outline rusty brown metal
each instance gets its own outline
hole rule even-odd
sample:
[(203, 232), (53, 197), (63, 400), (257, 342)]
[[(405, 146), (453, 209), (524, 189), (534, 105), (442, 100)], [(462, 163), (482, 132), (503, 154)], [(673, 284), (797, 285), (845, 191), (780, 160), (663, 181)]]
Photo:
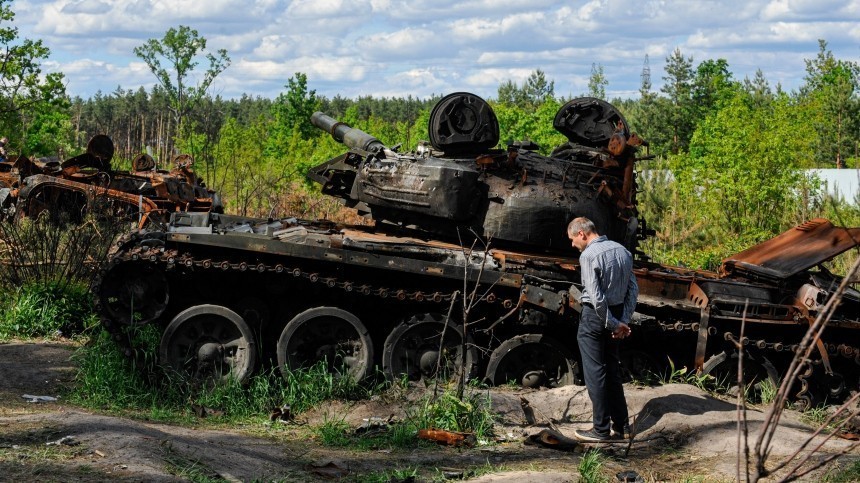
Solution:
[(783, 280), (831, 259), (854, 247), (860, 246), (860, 228), (850, 228), (836, 227), (828, 220), (819, 218), (808, 221), (776, 237), (761, 243), (723, 260), (720, 270), (721, 276), (736, 275), (749, 275)]
[[(216, 192), (206, 188), (191, 168), (194, 159), (188, 155), (179, 155), (174, 160), (175, 168), (171, 171), (156, 170), (154, 161), (147, 155), (138, 155), (133, 164), (135, 172), (112, 171), (110, 163), (113, 152), (113, 143), (107, 136), (97, 135), (90, 140), (85, 153), (61, 162), (54, 158), (39, 158), (15, 157), (0, 163), (0, 188), (9, 188), (0, 201), (8, 213), (15, 213), (19, 216), (32, 216), (50, 208), (52, 204), (62, 204), (62, 193), (78, 193), (88, 200), (98, 196), (107, 198), (126, 206), (128, 211), (138, 213), (142, 224), (152, 222), (167, 223), (171, 213), (180, 211), (195, 212), (223, 211)], [(61, 206), (65, 210), (71, 207)]]

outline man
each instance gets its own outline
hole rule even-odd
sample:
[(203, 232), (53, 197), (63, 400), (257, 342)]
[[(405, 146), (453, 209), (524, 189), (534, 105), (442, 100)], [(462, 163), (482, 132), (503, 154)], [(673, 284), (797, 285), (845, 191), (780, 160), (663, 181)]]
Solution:
[(576, 430), (575, 435), (580, 441), (591, 442), (607, 441), (629, 437), (628, 414), (622, 381), (619, 353), (619, 342), (631, 334), (629, 323), (635, 309), (638, 290), (630, 252), (621, 245), (598, 234), (593, 222), (582, 216), (573, 220), (568, 226), (568, 235), (574, 247), (581, 251), (580, 262), (583, 289), (581, 299), (582, 309), (577, 336), (581, 356), (586, 387), (593, 406), (593, 428), (589, 430)]
[(0, 137), (0, 160), (5, 161), (7, 158), (6, 144), (8, 143), (8, 139), (6, 137), (2, 137), (1, 139)]

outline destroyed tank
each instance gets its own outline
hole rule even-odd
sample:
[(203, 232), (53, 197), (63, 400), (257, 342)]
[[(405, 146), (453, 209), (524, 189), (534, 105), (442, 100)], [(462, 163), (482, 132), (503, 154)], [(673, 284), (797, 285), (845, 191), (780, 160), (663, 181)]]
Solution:
[(54, 214), (62, 212), (73, 222), (79, 221), (87, 207), (97, 203), (110, 210), (112, 216), (130, 219), (141, 228), (151, 223), (166, 225), (175, 211), (223, 212), (219, 194), (207, 188), (191, 169), (194, 160), (186, 153), (175, 157), (173, 170), (158, 170), (152, 157), (142, 153), (133, 160), (131, 172), (112, 169), (111, 162), (114, 152), (114, 144), (107, 135), (96, 135), (90, 140), (84, 153), (62, 161), (56, 158), (32, 158), (20, 156), (0, 161), (0, 210), (2, 217), (9, 220), (36, 216), (47, 210)]
[[(132, 232), (119, 243), (96, 282), (95, 304), (103, 325), (131, 356), (136, 353), (127, 329), (153, 323), (162, 332), (158, 353), (162, 364), (191, 378), (244, 381), (269, 360), (285, 371), (320, 363), (361, 380), (380, 368), (388, 378), (416, 380), (455, 373), (497, 384), (513, 382), (528, 387), (552, 387), (580, 382), (576, 339), (579, 275), (578, 253), (566, 238), (566, 226), (573, 217), (588, 216), (602, 232), (637, 254), (635, 271), (641, 289), (632, 338), (624, 340), (622, 356), (627, 377), (645, 379), (671, 360), (717, 376), (725, 373), (737, 356), (736, 343), (744, 344), (750, 381), (778, 380), (790, 355), (841, 279), (820, 268), (821, 263), (856, 245), (860, 229), (844, 230), (818, 219), (786, 233), (787, 258), (769, 246), (755, 247), (727, 260), (719, 272), (694, 271), (650, 263), (636, 246), (650, 231), (637, 215), (635, 164), (645, 143), (634, 135), (615, 106), (594, 98), (576, 98), (562, 106), (552, 123), (569, 141), (545, 156), (531, 142), (517, 142), (498, 150), (499, 124), (489, 104), (471, 93), (445, 96), (430, 113), (430, 142), (404, 154), (368, 134), (316, 112), (311, 121), (350, 149), (345, 153), (310, 170), (309, 176), (328, 194), (373, 220), (373, 225), (341, 225), (322, 220), (256, 219), (213, 213), (174, 213), (167, 228)], [(805, 404), (839, 398), (860, 386), (859, 320), (860, 294), (848, 288), (808, 372), (793, 392)]]

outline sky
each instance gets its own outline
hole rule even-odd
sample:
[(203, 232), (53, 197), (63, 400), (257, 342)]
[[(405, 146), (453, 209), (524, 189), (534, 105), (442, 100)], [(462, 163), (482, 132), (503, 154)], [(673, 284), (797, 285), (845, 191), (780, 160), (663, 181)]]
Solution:
[(43, 69), (65, 73), (68, 94), (84, 98), (118, 89), (153, 88), (155, 77), (132, 50), (152, 38), (161, 39), (168, 28), (186, 24), (207, 40), (207, 51), (226, 49), (232, 63), (212, 84), (210, 94), (235, 99), (243, 94), (272, 98), (283, 92), (289, 78), (299, 71), (307, 75), (309, 88), (324, 96), (425, 97), (466, 90), (488, 99), (496, 96), (498, 85), (508, 79), (520, 84), (539, 68), (555, 83), (555, 95), (571, 97), (586, 94), (593, 66), (603, 67), (607, 98), (637, 98), (647, 56), (654, 91), (662, 87), (666, 58), (677, 48), (696, 65), (705, 60), (725, 58), (735, 79), (753, 78), (759, 68), (771, 85), (790, 91), (801, 87), (806, 72), (804, 59), (813, 59), (819, 51), (818, 39), (824, 39), (837, 59), (860, 62), (860, 0), (731, 0), (727, 1), (623, 0), (561, 1), (543, 0), (14, 0), (11, 4), (20, 38), (41, 39), (52, 52)]

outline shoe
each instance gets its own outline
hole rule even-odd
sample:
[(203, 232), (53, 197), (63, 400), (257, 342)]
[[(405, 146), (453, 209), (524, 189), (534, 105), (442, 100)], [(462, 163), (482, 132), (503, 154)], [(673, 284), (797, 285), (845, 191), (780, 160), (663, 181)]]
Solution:
[(610, 434), (603, 434), (596, 432), (593, 428), (588, 430), (575, 430), (574, 433), (575, 438), (581, 442), (607, 442), (612, 441)]
[(610, 433), (610, 437), (614, 439), (620, 439), (627, 440), (631, 438), (632, 434), (629, 426), (625, 426), (623, 430), (619, 431), (613, 428)]

